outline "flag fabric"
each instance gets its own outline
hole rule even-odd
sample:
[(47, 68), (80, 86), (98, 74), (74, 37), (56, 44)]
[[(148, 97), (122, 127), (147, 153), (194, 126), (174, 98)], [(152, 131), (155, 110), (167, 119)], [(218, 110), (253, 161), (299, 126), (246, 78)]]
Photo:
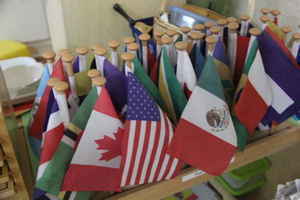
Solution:
[(182, 88), (181, 87), (177, 79), (172, 66), (170, 63), (169, 56), (167, 55), (167, 51), (166, 47), (162, 47), (162, 52), (159, 71), (159, 90), (163, 100), (166, 107), (167, 113), (170, 119), (175, 123), (179, 119), (184, 108), (187, 102), (187, 100)]
[(205, 62), (205, 57), (202, 51), (202, 47), (204, 43), (199, 41), (199, 43), (195, 43), (193, 46), (190, 56), (191, 57), (192, 65), (193, 65), (197, 80), (198, 80), (200, 76), (204, 66)]
[(122, 123), (118, 117), (106, 88), (98, 88), (100, 93), (85, 129), (72, 160), (64, 179), (64, 183), (62, 189), (68, 191), (120, 191), (120, 187), (121, 171), (120, 167), (121, 159), (121, 143), (123, 135), (123, 130)]
[(60, 109), (59, 105), (55, 96), (51, 90), (51, 97), (50, 101), (53, 101), (51, 106), (49, 118), (48, 119), (46, 131), (43, 133), (43, 137), (41, 149), (42, 149), (40, 159), (40, 164), (38, 168), (38, 171), (36, 179), (36, 187), (45, 191), (52, 193), (51, 188), (47, 188), (39, 187), (44, 185), (44, 181), (48, 179), (47, 169), (48, 165), (51, 161), (60, 141), (64, 134), (64, 127), (65, 129), (64, 121), (64, 117), (63, 110)]
[(156, 182), (174, 177), (178, 172), (181, 166), (181, 164), (178, 159), (173, 158), (166, 152), (169, 144), (173, 136), (173, 128), (171, 123), (167, 116), (162, 111), (148, 94), (146, 90), (130, 71), (128, 74), (128, 107), (124, 129), (124, 133), (122, 145), (122, 157), (121, 168), (123, 169), (121, 183), (121, 187)]
[(237, 48), (236, 63), (234, 75), (234, 83), (237, 85), (240, 79), (241, 75), (243, 71), (243, 68), (245, 64), (247, 53), (248, 48), (250, 39), (250, 37), (244, 36), (238, 36), (237, 41)]
[[(151, 73), (154, 68), (155, 71), (155, 65), (157, 61), (156, 54), (157, 51), (155, 42), (152, 40), (151, 39), (148, 43), (148, 49), (147, 53), (148, 61), (148, 67), (149, 69), (148, 74), (152, 74)], [(156, 69), (157, 71), (157, 68)]]
[(150, 78), (146, 73), (144, 69), (141, 65), (141, 64), (137, 58), (135, 58), (133, 62), (134, 70), (134, 74), (136, 77), (143, 85), (148, 92), (149, 94), (155, 101), (164, 111), (165, 108), (164, 103), (158, 89), (155, 84), (154, 84)]
[(155, 62), (151, 67), (150, 77), (154, 84), (158, 86), (159, 73), (159, 69), (161, 56), (161, 52), (160, 52)]
[(221, 38), (219, 38), (214, 49), (213, 54), (214, 61), (217, 67), (217, 70), (221, 78), (222, 84), (225, 91), (225, 95), (227, 103), (231, 105), (234, 92), (234, 86), (232, 78), (232, 72), (229, 66), (229, 59), (226, 54), (225, 46)]
[(300, 103), (298, 100), (300, 97), (300, 92), (298, 92), (297, 86), (292, 83), (297, 83), (300, 79), (300, 69), (296, 59), (294, 58), (292, 54), (284, 44), (271, 30), (267, 28), (262, 35), (258, 37), (260, 50), (262, 55), (266, 71), (270, 79), (273, 97), (272, 101), (272, 105), (269, 109), (262, 122), (265, 125), (269, 124), (273, 122), (280, 123), (284, 121), (293, 115), (297, 113), (300, 109)]
[(267, 27), (266, 28), (263, 33), (258, 37), (259, 45), (259, 50), (257, 53), (256, 59), (249, 71), (248, 80), (238, 102), (235, 107), (235, 110), (239, 119), (247, 128), (250, 133), (252, 133), (261, 121), (263, 125), (268, 125), (274, 122), (279, 123), (283, 122), (291, 116), (297, 113), (300, 109), (299, 105), (296, 100), (300, 97), (300, 93), (297, 90), (294, 85), (288, 83), (294, 83), (300, 80), (300, 73), (298, 63), (279, 37)]
[(237, 139), (233, 123), (230, 114), (229, 108), (225, 100), (222, 84), (213, 59), (210, 55), (206, 59), (206, 63), (200, 78), (184, 111), (177, 127), (175, 130), (175, 135), (168, 150), (171, 155), (209, 174), (219, 176), (224, 172), (232, 159), (235, 153), (237, 146)]
[[(50, 111), (52, 104), (54, 101), (53, 100), (49, 100), (52, 89), (51, 87), (47, 85), (40, 100), (39, 106), (33, 116), (29, 130), (29, 142), (32, 149), (34, 153), (38, 156), (40, 155), (40, 149), (42, 137), (43, 132), (46, 131), (47, 121), (49, 117)], [(51, 78), (57, 78), (60, 80), (65, 81), (66, 79), (63, 69), (63, 64), (61, 59), (59, 59), (55, 64), (53, 68), (53, 72), (52, 73)]]
[(192, 93), (192, 92), (196, 85), (197, 80), (195, 72), (190, 58), (187, 52), (188, 51), (177, 51), (177, 68), (176, 75), (177, 79), (184, 91), (186, 95), (188, 99)]
[[(87, 122), (92, 112), (94, 106), (99, 95), (99, 91), (97, 87), (93, 87), (88, 95), (82, 103), (77, 112), (65, 131), (63, 137), (62, 137), (58, 146), (52, 158), (51, 162), (49, 162), (45, 173), (48, 174), (47, 178), (43, 182), (39, 182), (39, 188), (43, 188), (46, 191), (51, 192), (51, 194), (56, 195), (58, 194), (61, 188), (65, 174), (67, 170), (72, 158), (78, 142), (82, 134), (85, 129)], [(75, 195), (81, 195), (81, 192), (79, 192)]]
[(83, 55), (78, 55), (75, 59), (74, 63), (73, 64), (73, 72), (76, 73), (86, 71), (87, 67), (87, 56)]

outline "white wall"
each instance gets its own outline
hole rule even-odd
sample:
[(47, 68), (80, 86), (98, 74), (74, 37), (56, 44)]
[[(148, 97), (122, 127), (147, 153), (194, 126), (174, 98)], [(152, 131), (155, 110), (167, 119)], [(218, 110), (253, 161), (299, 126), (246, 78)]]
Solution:
[(49, 38), (48, 27), (45, 15), (45, 0), (0, 0), (0, 27), (1, 25), (0, 32), (0, 40), (13, 40), (26, 41), (43, 40)]

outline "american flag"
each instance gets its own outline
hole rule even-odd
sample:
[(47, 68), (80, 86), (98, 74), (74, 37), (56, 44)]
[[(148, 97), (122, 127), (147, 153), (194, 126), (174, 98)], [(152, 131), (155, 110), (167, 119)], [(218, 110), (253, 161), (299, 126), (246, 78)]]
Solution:
[(125, 132), (122, 147), (122, 166), (123, 170), (121, 183), (121, 187), (156, 182), (174, 177), (177, 173), (181, 166), (179, 160), (172, 157), (167, 153), (167, 148), (174, 134), (172, 124), (168, 118), (156, 104), (152, 98), (149, 95), (146, 90), (130, 71), (128, 74), (128, 103), (127, 118), (125, 124)]

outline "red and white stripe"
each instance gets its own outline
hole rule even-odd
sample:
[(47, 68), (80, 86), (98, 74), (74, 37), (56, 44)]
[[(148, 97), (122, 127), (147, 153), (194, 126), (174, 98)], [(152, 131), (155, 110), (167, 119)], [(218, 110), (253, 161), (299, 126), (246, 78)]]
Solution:
[(173, 136), (173, 128), (171, 123), (164, 113), (160, 110), (161, 122), (149, 121), (143, 121), (135, 120), (127, 121), (125, 133), (126, 132), (124, 140), (127, 142), (124, 147), (126, 151), (126, 155), (123, 159), (122, 163), (124, 167), (123, 170), (121, 182), (121, 187), (156, 182), (165, 179), (169, 179), (173, 177), (176, 171), (179, 161), (170, 157), (170, 155), (166, 153), (168, 146)]

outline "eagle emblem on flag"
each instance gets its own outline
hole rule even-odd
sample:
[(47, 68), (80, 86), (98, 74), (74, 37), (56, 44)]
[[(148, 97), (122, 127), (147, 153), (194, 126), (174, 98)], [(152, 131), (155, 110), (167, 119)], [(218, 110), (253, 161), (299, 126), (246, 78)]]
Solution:
[(206, 115), (206, 120), (208, 124), (211, 128), (212, 132), (213, 131), (219, 132), (225, 130), (229, 125), (229, 111), (227, 107), (225, 106), (222, 108), (217, 108), (215, 107), (208, 111)]

